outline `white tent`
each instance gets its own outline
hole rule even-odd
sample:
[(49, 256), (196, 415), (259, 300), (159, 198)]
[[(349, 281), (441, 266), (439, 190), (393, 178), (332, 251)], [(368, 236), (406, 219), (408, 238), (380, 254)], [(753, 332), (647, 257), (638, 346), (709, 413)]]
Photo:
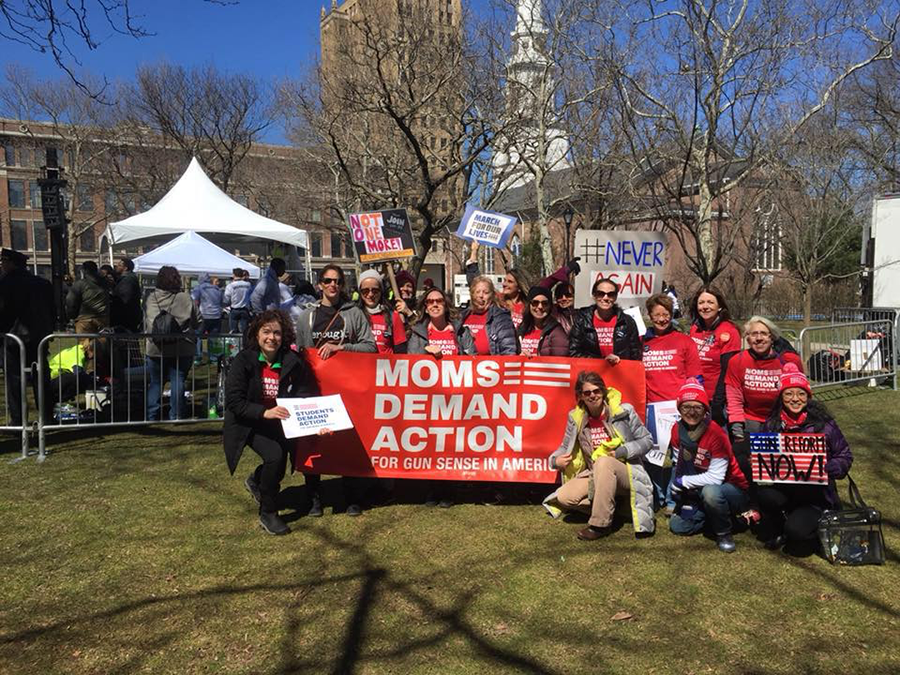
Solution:
[(259, 268), (224, 250), (192, 231), (188, 231), (169, 242), (145, 254), (134, 259), (135, 273), (156, 274), (163, 265), (172, 265), (184, 276), (195, 276), (204, 272), (225, 277), (230, 277), (234, 268), (239, 267), (247, 270), (252, 278), (257, 279), (261, 276)]
[(308, 249), (306, 231), (284, 224), (257, 214), (234, 201), (218, 188), (206, 175), (196, 158), (193, 158), (186, 171), (164, 197), (148, 211), (108, 225), (104, 234), (111, 253), (113, 248), (127, 242), (193, 231), (215, 235), (213, 239), (225, 241), (249, 241), (270, 240)]

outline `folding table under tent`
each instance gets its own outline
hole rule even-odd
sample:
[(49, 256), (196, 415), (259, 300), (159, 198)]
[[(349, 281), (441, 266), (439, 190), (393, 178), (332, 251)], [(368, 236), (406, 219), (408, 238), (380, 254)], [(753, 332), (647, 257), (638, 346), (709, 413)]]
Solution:
[(185, 172), (160, 201), (148, 211), (108, 225), (103, 235), (106, 239), (109, 255), (112, 260), (114, 247), (119, 247), (124, 243), (145, 240), (159, 241), (190, 231), (203, 234), (213, 242), (226, 247), (250, 242), (273, 241), (304, 249), (307, 274), (311, 274), (311, 260), (307, 232), (260, 215), (234, 201), (213, 183), (203, 170), (197, 159), (193, 158)]
[(230, 277), (234, 268), (238, 267), (248, 270), (251, 278), (256, 279), (260, 278), (260, 268), (228, 252), (192, 231), (188, 231), (173, 240), (149, 252), (134, 259), (135, 272), (139, 274), (156, 274), (163, 265), (170, 265), (176, 268), (182, 276), (198, 276), (204, 272), (217, 276)]

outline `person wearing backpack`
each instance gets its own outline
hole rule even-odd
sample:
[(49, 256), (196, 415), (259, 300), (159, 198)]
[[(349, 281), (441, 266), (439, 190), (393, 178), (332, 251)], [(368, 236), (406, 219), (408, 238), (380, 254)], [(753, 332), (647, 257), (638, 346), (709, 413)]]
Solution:
[[(162, 386), (168, 381), (171, 389), (169, 419), (174, 420), (187, 417), (184, 402), (184, 382), (193, 362), (195, 347), (194, 333), (199, 324), (197, 309), (189, 293), (182, 290), (181, 278), (176, 268), (169, 266), (162, 266), (157, 275), (155, 289), (148, 296), (145, 302), (144, 331), (155, 336), (147, 340), (146, 355), (147, 383), (147, 420), (160, 420)], [(164, 337), (180, 335), (187, 337)]]

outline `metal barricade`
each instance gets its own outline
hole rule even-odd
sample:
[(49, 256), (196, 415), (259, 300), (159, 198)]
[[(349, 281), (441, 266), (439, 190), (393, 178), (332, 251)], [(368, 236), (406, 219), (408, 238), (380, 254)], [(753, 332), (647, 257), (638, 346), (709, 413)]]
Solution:
[(21, 442), (21, 455), (13, 461), (19, 461), (28, 457), (29, 404), (28, 400), (26, 372), (31, 369), (31, 364), (26, 364), (27, 356), (24, 344), (18, 336), (9, 333), (3, 335), (3, 401), (2, 418), (0, 418), (0, 430), (5, 431), (17, 432), (20, 436)]
[(831, 385), (890, 381), (892, 388), (897, 389), (898, 348), (895, 337), (899, 326), (895, 315), (887, 319), (838, 323), (822, 326), (807, 327), (802, 330), (798, 341), (799, 351), (812, 388)]
[[(217, 334), (206, 338), (193, 334), (181, 336), (144, 334), (111, 331), (97, 334), (58, 333), (48, 336), (41, 343), (43, 357), (38, 362), (38, 398), (52, 413), (52, 419), (38, 421), (38, 462), (46, 459), (47, 431), (154, 424), (176, 424), (220, 421), (224, 406), (224, 377), (228, 358), (242, 348), (242, 336), (238, 334)], [(205, 359), (195, 359), (197, 345), (206, 342)], [(163, 356), (158, 348), (151, 347), (155, 342), (162, 345)]]
[(900, 308), (879, 307), (863, 308), (858, 308), (839, 307), (832, 310), (832, 324), (866, 321), (889, 321), (894, 324), (900, 316)]

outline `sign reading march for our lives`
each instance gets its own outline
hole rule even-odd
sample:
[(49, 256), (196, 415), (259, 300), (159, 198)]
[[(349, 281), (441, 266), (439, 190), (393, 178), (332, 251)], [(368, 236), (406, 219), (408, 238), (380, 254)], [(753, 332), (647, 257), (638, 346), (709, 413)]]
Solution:
[(750, 433), (751, 465), (753, 482), (769, 482), (776, 483), (826, 485), (828, 481), (825, 465), (827, 458), (827, 441), (824, 434), (798, 434)]
[(597, 278), (604, 277), (610, 278), (619, 285), (620, 290), (617, 302), (624, 309), (640, 305), (652, 295), (661, 292), (666, 256), (667, 239), (665, 233), (638, 231), (578, 230), (576, 234), (574, 255), (580, 257), (581, 272), (576, 276), (575, 285), (576, 302), (579, 306), (592, 305), (594, 301), (591, 295), (591, 289)]
[(456, 234), (460, 238), (477, 242), (483, 245), (491, 247), (502, 248), (506, 246), (517, 220), (515, 217), (493, 212), (476, 209), (472, 205), (467, 205), (466, 210)]
[(415, 255), (415, 245), (409, 217), (405, 209), (396, 209), (375, 212), (351, 214), (349, 218), (349, 226), (358, 260), (363, 263), (409, 259)]

